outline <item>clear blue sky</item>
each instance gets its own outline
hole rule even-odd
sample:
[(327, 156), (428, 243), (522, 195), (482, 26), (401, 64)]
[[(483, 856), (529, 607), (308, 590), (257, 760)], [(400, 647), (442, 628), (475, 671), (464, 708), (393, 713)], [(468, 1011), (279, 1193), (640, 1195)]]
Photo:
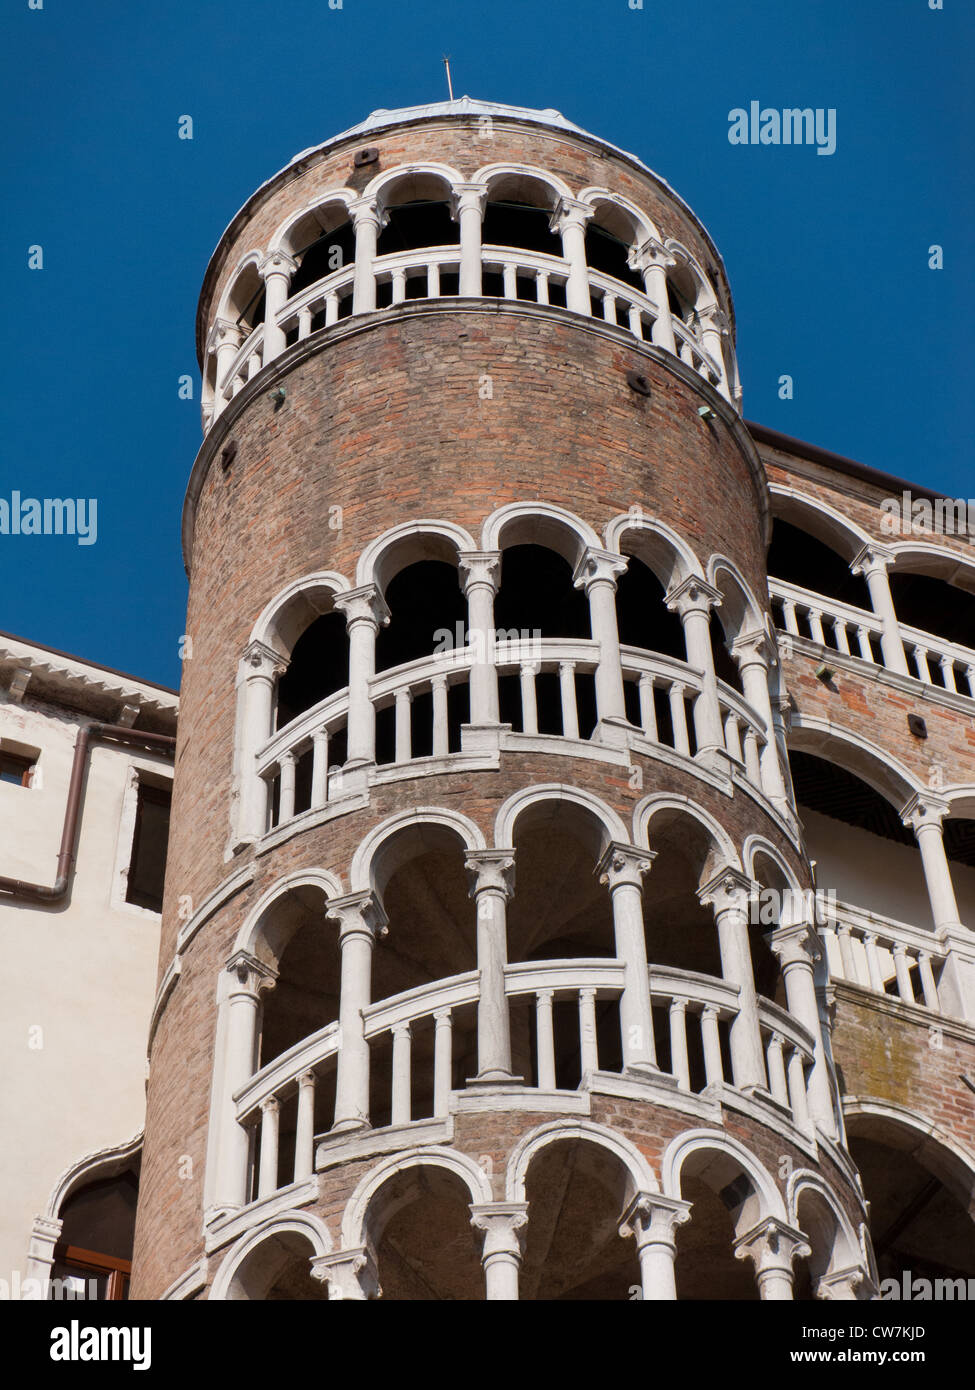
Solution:
[[(3, 361), (0, 495), (98, 498), (98, 543), (84, 547), (67, 537), (0, 537), (0, 628), (160, 681), (176, 684), (186, 595), (178, 531), (183, 490), (199, 441), (199, 404), (177, 399), (178, 374), (197, 371), (193, 335), (196, 298), (209, 256), (227, 222), (254, 188), (298, 152), (353, 124), (372, 110), (445, 98), (441, 53), (451, 53), (456, 93), (521, 105), (557, 108), (576, 123), (637, 154), (673, 184), (702, 218), (725, 258), (736, 303), (747, 417), (956, 496), (975, 496), (971, 443), (975, 86), (975, 20), (970, 0), (946, 0), (940, 13), (923, 0), (649, 0), (637, 11), (624, 0), (494, 0), (489, 4), (348, 0), (332, 11), (325, 0), (206, 0), (166, 5), (117, 0), (46, 0), (37, 12), (24, 0), (5, 0), (0, 66), (6, 108), (1, 134), (5, 213), (2, 227)], [(728, 141), (728, 112), (755, 99), (770, 107), (835, 107), (839, 148), (830, 158), (810, 148), (734, 147)], [(779, 401), (776, 383), (783, 372), (795, 378), (795, 400)], [(44, 270), (27, 270), (27, 247), (44, 246)], [(945, 269), (928, 270), (927, 247), (944, 246)], [(178, 117), (193, 116), (195, 140), (177, 140)]]

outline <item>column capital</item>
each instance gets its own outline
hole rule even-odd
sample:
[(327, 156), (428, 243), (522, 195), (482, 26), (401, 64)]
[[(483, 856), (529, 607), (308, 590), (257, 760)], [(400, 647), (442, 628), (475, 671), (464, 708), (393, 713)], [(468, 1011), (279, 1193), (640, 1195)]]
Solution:
[(601, 885), (608, 885), (612, 894), (619, 886), (630, 885), (641, 889), (643, 877), (649, 870), (656, 856), (656, 852), (625, 843), (612, 841), (608, 846), (598, 862), (595, 872)]
[(778, 662), (778, 641), (776, 635), (769, 633), (765, 628), (757, 628), (739, 636), (732, 642), (730, 651), (742, 670), (751, 665), (760, 665), (766, 670)]
[(573, 574), (573, 585), (577, 588), (584, 588), (587, 594), (593, 585), (601, 582), (609, 583), (615, 591), (617, 577), (627, 570), (628, 560), (622, 555), (588, 546), (578, 561)]
[(736, 1259), (751, 1259), (758, 1276), (771, 1271), (778, 1271), (791, 1275), (793, 1261), (796, 1257), (805, 1258), (811, 1254), (811, 1248), (803, 1232), (774, 1217), (768, 1217), (735, 1240), (733, 1247)]
[(699, 612), (709, 616), (712, 609), (720, 606), (722, 602), (722, 594), (718, 589), (698, 576), (692, 575), (672, 588), (665, 596), (665, 605), (671, 611), (676, 611), (682, 619), (686, 613)]
[(475, 209), (483, 216), (488, 193), (486, 186), (480, 183), (469, 182), (453, 184), (449, 200), (451, 215), (454, 220), (458, 220), (461, 213), (470, 209)]
[(241, 665), (246, 678), (253, 675), (262, 676), (272, 679), (284, 673), (287, 669), (287, 660), (273, 648), (258, 640), (253, 640), (244, 648), (241, 658)]
[(266, 281), (269, 276), (275, 274), (283, 274), (289, 277), (293, 275), (298, 268), (298, 263), (293, 257), (282, 249), (277, 249), (266, 254), (258, 265), (260, 276)]
[(513, 895), (515, 879), (515, 851), (511, 849), (486, 849), (465, 852), (465, 866), (469, 880), (469, 896), (476, 896), (483, 892), (496, 892), (508, 900)]
[(632, 1235), (635, 1239), (638, 1252), (649, 1244), (662, 1244), (673, 1248), (675, 1244), (675, 1228), (690, 1220), (692, 1204), (688, 1201), (658, 1193), (641, 1191), (636, 1193), (620, 1217), (619, 1234), (624, 1238)]
[(928, 792), (919, 792), (914, 794), (901, 810), (900, 815), (902, 822), (917, 834), (918, 830), (930, 826), (935, 826), (940, 830), (943, 819), (950, 813), (950, 804), (948, 800)]
[(228, 343), (237, 348), (244, 342), (245, 330), (235, 321), (229, 320), (217, 317), (210, 328), (206, 343), (206, 352), (212, 352)]
[(854, 557), (850, 564), (852, 574), (866, 574), (872, 571), (886, 570), (893, 562), (894, 558), (893, 553), (888, 547), (871, 541), (864, 545)]
[(715, 913), (733, 910), (740, 913), (747, 918), (749, 914), (748, 904), (756, 888), (756, 883), (740, 870), (732, 866), (724, 866), (696, 892), (702, 906), (714, 908)]
[(378, 230), (386, 226), (388, 219), (388, 212), (379, 206), (374, 198), (361, 197), (352, 201), (348, 207), (356, 231), (361, 223), (372, 222)]
[(381, 627), (387, 626), (390, 620), (390, 612), (383, 596), (376, 585), (368, 584), (336, 595), (333, 600), (333, 607), (345, 614), (348, 629), (360, 622), (370, 624), (376, 632)]
[(331, 899), (326, 903), (325, 916), (327, 920), (336, 922), (339, 927), (339, 938), (342, 943), (352, 935), (366, 936), (371, 943), (386, 934), (388, 927), (388, 918), (377, 896), (369, 890)]
[(553, 210), (550, 220), (550, 228), (553, 232), (561, 234), (566, 228), (572, 226), (583, 227), (595, 214), (596, 209), (591, 205), (572, 198), (563, 196), (559, 198)]
[(643, 242), (630, 248), (627, 257), (627, 263), (630, 269), (642, 272), (654, 267), (666, 269), (675, 267), (677, 263), (676, 259), (670, 251), (657, 239), (650, 237)]
[(240, 950), (231, 955), (224, 967), (227, 973), (236, 984), (231, 983), (231, 993), (240, 992), (257, 997), (261, 991), (272, 989), (278, 977), (278, 971), (246, 951)]
[(778, 957), (783, 967), (799, 964), (812, 969), (822, 956), (822, 950), (816, 930), (811, 921), (800, 921), (775, 928), (768, 939), (771, 951)]
[(485, 1233), (482, 1260), (486, 1260), (494, 1255), (503, 1254), (511, 1255), (520, 1260), (524, 1242), (523, 1230), (528, 1220), (528, 1203), (491, 1202), (470, 1205), (471, 1226)]
[(731, 322), (729, 316), (715, 303), (696, 310), (696, 318), (703, 329), (716, 332), (723, 337), (730, 336)]
[(852, 1301), (857, 1299), (857, 1290), (860, 1285), (870, 1283), (869, 1275), (865, 1269), (859, 1266), (852, 1266), (821, 1277), (815, 1286), (815, 1298), (825, 1301)]
[(310, 1271), (313, 1278), (328, 1285), (329, 1300), (346, 1300), (362, 1301), (381, 1297), (381, 1290), (373, 1257), (366, 1247), (357, 1247), (312, 1258)]
[(461, 586), (465, 596), (477, 585), (487, 585), (496, 594), (500, 584), (502, 556), (500, 551), (472, 551), (458, 553), (458, 567), (461, 577)]

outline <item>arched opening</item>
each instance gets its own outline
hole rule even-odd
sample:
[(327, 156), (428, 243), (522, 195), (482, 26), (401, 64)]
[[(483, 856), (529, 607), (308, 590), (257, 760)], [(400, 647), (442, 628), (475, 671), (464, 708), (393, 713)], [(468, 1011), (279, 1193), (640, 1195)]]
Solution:
[(752, 1261), (736, 1259), (734, 1241), (755, 1226), (762, 1218), (761, 1201), (754, 1181), (736, 1156), (721, 1149), (697, 1148), (684, 1160), (680, 1180), (680, 1196), (691, 1203), (690, 1220), (677, 1228), (676, 1286), (678, 1301), (756, 1301), (759, 1296)]
[(225, 317), (236, 324), (245, 337), (264, 320), (265, 298), (265, 289), (264, 282), (255, 263), (250, 261), (240, 272), (227, 299)]
[(814, 1301), (818, 1296), (821, 1282), (831, 1275), (863, 1265), (862, 1255), (849, 1235), (845, 1233), (838, 1216), (822, 1193), (808, 1185), (800, 1189), (796, 1205), (796, 1222), (810, 1246), (810, 1256), (795, 1259), (795, 1301)]
[[(616, 953), (612, 906), (607, 888), (599, 883), (595, 871), (608, 835), (592, 813), (574, 803), (553, 799), (532, 803), (518, 817), (514, 832), (516, 872), (514, 896), (507, 905), (508, 959), (516, 962), (567, 959), (613, 959)], [(578, 990), (562, 990), (553, 997), (553, 1018), (556, 1086), (560, 1089), (576, 1089), (582, 1078)], [(539, 1076), (534, 995), (513, 998), (510, 1012), (513, 1067), (517, 1075)], [(622, 1059), (618, 997), (598, 994), (595, 1001), (597, 1048), (600, 1070), (621, 1071)]]
[(300, 1232), (284, 1230), (271, 1233), (247, 1254), (236, 1269), (228, 1287), (226, 1297), (228, 1301), (320, 1301), (329, 1299), (327, 1284), (312, 1277), (309, 1264), (316, 1252), (309, 1238)]
[(740, 638), (762, 629), (766, 622), (764, 611), (759, 605), (744, 581), (730, 562), (720, 556), (710, 562), (711, 581), (720, 594), (721, 601), (710, 613), (710, 632), (713, 663), (717, 677), (740, 694), (744, 694), (744, 688), (738, 664), (732, 653), (733, 644)]
[(709, 618), (709, 632), (713, 665), (717, 679), (743, 695), (744, 689), (738, 664), (734, 659), (729, 648), (729, 644), (733, 637), (729, 638), (718, 609), (712, 609)]
[(634, 1239), (620, 1236), (620, 1219), (632, 1195), (633, 1181), (621, 1160), (599, 1144), (577, 1138), (565, 1138), (542, 1147), (532, 1158), (525, 1181), (529, 1218), (526, 1231), (524, 1256), (519, 1281), (519, 1299), (523, 1301), (625, 1301), (637, 1296), (642, 1282)]
[[(849, 769), (805, 751), (791, 750), (789, 761), (808, 852), (817, 864), (817, 887), (824, 891), (832, 891), (840, 901), (897, 921), (931, 929), (933, 924), (920, 854), (912, 831), (902, 823), (895, 805)], [(975, 828), (971, 822), (960, 818), (944, 821), (944, 844), (962, 920), (975, 920)], [(897, 993), (892, 959), (882, 953), (887, 993)]]
[[(290, 281), (289, 297), (294, 297), (304, 290), (331, 275), (354, 264), (355, 254), (355, 231), (344, 202), (335, 202), (318, 207), (299, 220), (288, 232), (289, 252), (298, 265)], [(339, 290), (338, 319), (348, 317), (352, 311), (352, 286), (350, 281)], [(312, 317), (310, 331), (314, 332), (326, 325), (326, 306), (321, 302)], [(286, 339), (289, 346), (298, 339), (298, 326), (296, 320), (288, 327)]]
[(459, 1176), (436, 1164), (415, 1164), (391, 1176), (374, 1195), (370, 1203), (366, 1223), (368, 1241), (373, 1250), (383, 1301), (480, 1301), (484, 1299), (484, 1277), (480, 1259), (482, 1235), (472, 1227), (470, 1209), (471, 1193)]
[[(573, 566), (566, 557), (546, 544), (518, 543), (507, 545), (503, 552), (501, 583), (495, 601), (495, 624), (498, 642), (513, 640), (537, 642), (543, 638), (591, 639), (589, 605), (585, 593), (573, 585)], [(535, 676), (538, 732), (545, 734), (564, 733), (559, 670), (552, 665)], [(518, 663), (500, 663), (499, 694), (502, 723), (510, 723), (516, 731), (524, 731), (525, 724)], [(589, 738), (596, 724), (595, 680), (593, 674), (576, 668), (574, 675), (580, 737)], [(537, 662), (541, 653), (531, 652)]]
[(775, 860), (759, 849), (753, 859), (753, 876), (758, 885), (759, 896), (749, 924), (749, 938), (756, 989), (758, 994), (786, 1008), (787, 1004), (780, 965), (769, 944), (770, 937), (782, 919), (791, 920), (788, 914), (798, 894)]
[(975, 1279), (975, 1174), (933, 1139), (891, 1118), (865, 1114), (848, 1116), (848, 1146), (859, 1171), (870, 1210), (870, 1230), (880, 1281), (894, 1280), (902, 1298), (904, 1278), (933, 1280)]
[[(429, 247), (455, 246), (459, 244), (459, 223), (452, 215), (450, 185), (444, 176), (430, 172), (409, 173), (386, 185), (382, 194), (382, 206), (387, 219), (379, 234), (377, 248), (378, 257)], [(425, 267), (417, 267), (416, 272), (406, 276), (405, 299), (426, 298), (428, 293)], [(392, 278), (380, 275), (377, 284), (377, 307), (382, 309), (393, 302)], [(456, 294), (459, 290), (458, 272), (443, 271), (440, 278), (440, 294)]]
[[(930, 574), (895, 567), (888, 575), (894, 607), (900, 622), (944, 641), (970, 649), (975, 648), (975, 593)], [(968, 662), (952, 660), (953, 682), (949, 680), (939, 658), (941, 654), (935, 649), (928, 653), (927, 670), (933, 684), (966, 692), (965, 668)], [(913, 652), (913, 644), (907, 639), (905, 647), (912, 673), (924, 678)]]
[(644, 277), (629, 265), (629, 256), (638, 237), (631, 216), (620, 207), (609, 202), (600, 202), (593, 217), (587, 222), (585, 232), (586, 261), (590, 267), (644, 293)]
[[(371, 878), (388, 918), (388, 931), (374, 946), (372, 966), (372, 998), (376, 1001), (477, 969), (475, 906), (471, 898), (464, 861), (464, 845), (456, 831), (445, 825), (418, 823), (405, 826), (383, 843), (373, 863)], [(436, 1023), (432, 1013), (411, 1023), (411, 1119), (434, 1115), (434, 1062)], [(370, 1041), (370, 1117), (374, 1127), (390, 1124), (392, 1118), (393, 1036), (387, 1029)], [(476, 1006), (472, 1003), (452, 1008), (452, 1088), (463, 1088), (467, 1078), (477, 1074)]]
[(103, 1301), (128, 1300), (141, 1156), (141, 1150), (119, 1172), (93, 1179), (71, 1192), (62, 1204), (59, 1213), (62, 1224), (60, 1236), (54, 1252), (53, 1279), (60, 1282), (51, 1286), (49, 1298), (66, 1297)]
[(668, 300), (672, 318), (679, 321), (696, 335), (695, 322), (699, 288), (693, 272), (687, 264), (679, 263), (667, 271)]
[[(563, 252), (561, 236), (552, 230), (550, 223), (556, 199), (554, 191), (542, 181), (529, 175), (511, 173), (491, 180), (482, 223), (482, 243), (485, 248), (510, 247), (537, 252), (561, 259)], [(499, 268), (486, 268), (483, 275), (482, 292), (487, 297), (502, 297), (504, 293), (503, 278)], [(518, 278), (518, 298), (535, 299), (534, 275)], [(565, 307), (565, 287), (554, 280), (549, 283), (549, 302)]]
[(773, 519), (772, 537), (768, 552), (767, 567), (769, 576), (869, 612), (872, 608), (868, 586), (862, 574), (853, 574), (848, 559), (823, 540), (780, 516)]
[[(466, 644), (467, 604), (459, 584), (455, 555), (446, 547), (430, 545), (437, 558), (422, 559), (405, 565), (386, 582), (384, 596), (390, 615), (389, 625), (379, 630), (376, 642), (376, 668), (379, 673), (434, 654), (462, 647)], [(434, 712), (432, 687), (412, 688), (410, 715), (410, 757), (430, 756), (434, 750)], [(465, 679), (448, 681), (447, 696), (448, 751), (455, 752), (461, 748), (461, 725), (469, 721), (469, 687)], [(382, 764), (396, 759), (396, 712), (394, 698), (378, 704), (376, 726), (376, 760)], [(442, 549), (450, 558), (438, 558)]]
[(686, 647), (683, 628), (679, 615), (666, 607), (664, 585), (650, 566), (632, 553), (628, 553), (627, 570), (617, 578), (617, 611), (620, 643), (686, 661)]

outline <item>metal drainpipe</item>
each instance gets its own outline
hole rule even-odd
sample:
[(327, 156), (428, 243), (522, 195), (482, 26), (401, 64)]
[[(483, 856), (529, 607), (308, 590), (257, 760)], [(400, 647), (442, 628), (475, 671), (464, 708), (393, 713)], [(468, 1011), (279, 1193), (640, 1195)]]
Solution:
[(95, 723), (79, 730), (76, 742), (61, 839), (55, 884), (49, 886), (0, 876), (0, 892), (22, 899), (44, 903), (57, 903), (66, 897), (76, 846), (80, 807), (89, 747), (92, 741), (100, 740), (153, 749), (173, 755), (176, 741), (174, 736), (138, 731), (124, 726)]

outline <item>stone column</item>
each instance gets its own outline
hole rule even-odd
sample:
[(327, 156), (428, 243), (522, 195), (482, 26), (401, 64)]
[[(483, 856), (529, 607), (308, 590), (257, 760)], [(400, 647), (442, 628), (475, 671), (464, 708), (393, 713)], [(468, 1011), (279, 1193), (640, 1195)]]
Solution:
[(631, 729), (626, 717), (615, 597), (617, 576), (625, 571), (627, 564), (625, 557), (587, 547), (578, 563), (573, 578), (574, 587), (584, 589), (589, 600), (592, 637), (599, 644), (599, 657), (595, 678), (598, 721), (596, 735), (601, 741), (616, 746), (625, 746), (626, 736)]
[(353, 289), (353, 314), (369, 312), (376, 309), (376, 287), (374, 265), (376, 257), (379, 232), (388, 219), (371, 199), (358, 199), (350, 204), (349, 210), (352, 216), (355, 236), (355, 251)]
[(369, 1127), (369, 1093), (370, 1053), (364, 1030), (363, 1012), (371, 1003), (371, 969), (374, 944), (387, 931), (387, 918), (379, 901), (371, 892), (365, 891), (330, 900), (326, 907), (326, 918), (338, 924), (341, 955), (339, 1030), (335, 1108), (333, 1131), (343, 1131)]
[(371, 1254), (365, 1246), (338, 1251), (312, 1259), (310, 1272), (313, 1278), (326, 1284), (330, 1301), (362, 1301), (379, 1298), (382, 1291), (378, 1283), (377, 1271)]
[(975, 1022), (975, 933), (961, 923), (943, 840), (943, 820), (950, 810), (950, 802), (931, 793), (919, 793), (912, 797), (901, 812), (902, 821), (913, 830), (919, 847), (936, 936), (946, 955), (937, 991), (940, 1005), (945, 1012), (970, 1022)]
[(802, 1232), (773, 1217), (768, 1217), (735, 1241), (734, 1249), (736, 1258), (753, 1262), (761, 1300), (767, 1301), (785, 1301), (794, 1299), (794, 1283), (793, 1262), (796, 1257), (807, 1258), (812, 1252)]
[(766, 796), (784, 816), (791, 817), (792, 811), (780, 758), (779, 742), (772, 707), (769, 683), (769, 668), (777, 662), (777, 644), (766, 631), (759, 629), (739, 637), (732, 643), (732, 654), (739, 667), (745, 699), (758, 716), (766, 732), (766, 741), (761, 753), (761, 783)]
[(264, 367), (284, 351), (286, 344), (286, 333), (278, 324), (276, 316), (288, 299), (291, 279), (297, 268), (297, 262), (281, 249), (267, 255), (262, 261), (259, 268), (265, 284), (264, 344), (263, 363)]
[(239, 664), (237, 678), (239, 728), (237, 738), (238, 749), (237, 784), (237, 811), (234, 838), (234, 847), (258, 840), (267, 830), (269, 794), (268, 782), (256, 772), (256, 754), (273, 732), (276, 679), (287, 669), (287, 664), (277, 652), (259, 641), (254, 641), (248, 645)]
[(658, 240), (651, 238), (638, 247), (631, 250), (628, 256), (629, 267), (642, 273), (647, 296), (654, 304), (657, 310), (652, 329), (652, 342), (664, 350), (676, 355), (676, 346), (668, 290), (667, 270), (677, 265), (675, 259)]
[(390, 617), (384, 598), (375, 585), (366, 585), (338, 595), (334, 598), (334, 607), (345, 614), (349, 639), (349, 697), (347, 769), (372, 765), (375, 760), (375, 711), (370, 697), (369, 684), (375, 673), (375, 653), (376, 637), (380, 627), (388, 625)]
[(815, 1288), (815, 1295), (817, 1299), (825, 1301), (856, 1301), (858, 1297), (858, 1287), (869, 1282), (869, 1275), (862, 1267), (854, 1266), (820, 1277)]
[(871, 544), (863, 548), (853, 560), (851, 570), (853, 574), (863, 574), (869, 589), (873, 610), (882, 622), (881, 643), (885, 666), (890, 670), (905, 675), (910, 675), (899, 626), (888, 581), (887, 570), (893, 559), (891, 552), (882, 546)]
[(459, 223), (460, 233), (460, 259), (459, 294), (463, 297), (480, 297), (482, 293), (482, 265), (481, 254), (483, 214), (488, 191), (478, 184), (461, 184), (454, 187), (452, 213)]
[(624, 1070), (657, 1074), (643, 915), (642, 879), (656, 857), (654, 853), (629, 845), (613, 842), (608, 846), (596, 869), (600, 883), (608, 885), (611, 893), (617, 958), (624, 965), (624, 985), (619, 1005)]
[(771, 934), (770, 948), (779, 958), (783, 974), (788, 1010), (809, 1032), (814, 1040), (814, 1063), (808, 1080), (808, 1102), (811, 1119), (831, 1138), (836, 1139), (838, 1135), (834, 1100), (829, 1073), (828, 1061), (816, 994), (814, 967), (822, 952), (813, 922), (800, 920), (778, 926)]
[(577, 200), (562, 197), (553, 212), (550, 224), (552, 231), (561, 235), (564, 258), (569, 266), (566, 290), (566, 305), (568, 309), (589, 316), (591, 312), (588, 272), (585, 243), (585, 225), (594, 214), (594, 208)]
[(486, 1301), (517, 1301), (519, 1296), (518, 1284), (524, 1239), (523, 1231), (528, 1219), (528, 1203), (493, 1203), (471, 1204), (471, 1225), (484, 1232), (482, 1263), (485, 1273)]
[(730, 339), (731, 324), (728, 316), (723, 313), (715, 303), (700, 309), (697, 316), (700, 325), (702, 346), (716, 364), (719, 374), (719, 379), (715, 386), (725, 398), (731, 400), (731, 392), (727, 378), (727, 370), (724, 351), (724, 339)]
[(675, 1263), (676, 1255), (675, 1227), (690, 1220), (692, 1203), (658, 1193), (638, 1192), (623, 1213), (619, 1230), (622, 1237), (634, 1236), (636, 1242), (641, 1274), (642, 1299), (655, 1301), (676, 1301)]
[(668, 609), (678, 613), (683, 627), (688, 665), (702, 673), (702, 687), (694, 706), (694, 720), (698, 756), (704, 761), (721, 766), (722, 770), (727, 770), (727, 759), (710, 636), (710, 611), (721, 604), (722, 598), (719, 589), (692, 575), (669, 592), (665, 600)]
[(510, 849), (467, 851), (465, 863), (470, 881), (470, 894), (476, 901), (478, 971), (480, 976), (477, 1018), (478, 1046), (478, 1070), (475, 1082), (486, 1084), (521, 1082), (522, 1078), (514, 1076), (511, 1069), (510, 1025), (504, 973), (507, 957), (506, 928), (506, 904), (514, 890), (514, 851)]
[(246, 952), (238, 951), (227, 962), (218, 991), (218, 999), (225, 1013), (219, 1043), (222, 1078), (220, 1109), (216, 1119), (215, 1152), (208, 1153), (205, 1208), (239, 1208), (250, 1200), (250, 1160), (252, 1137), (248, 1129), (237, 1121), (233, 1094), (249, 1080), (257, 1069), (261, 1011), (261, 992), (274, 987), (277, 975), (272, 968)]
[(471, 730), (496, 729), (499, 723), (498, 677), (495, 662), (494, 600), (500, 582), (501, 552), (464, 552), (459, 555), (459, 568), (463, 591), (468, 603), (468, 642), (472, 650), (472, 663), (470, 679), (470, 726)]
[(244, 340), (245, 334), (242, 328), (235, 322), (218, 318), (214, 323), (209, 335), (207, 345), (207, 353), (216, 355), (214, 398), (214, 415), (218, 414), (233, 395), (225, 378)]
[(749, 896), (753, 887), (751, 881), (737, 869), (725, 867), (697, 892), (702, 905), (713, 908), (718, 935), (723, 977), (728, 983), (738, 987), (738, 1011), (731, 1025), (730, 1038), (734, 1084), (738, 1090), (768, 1090), (758, 1013), (758, 1004), (749, 937)]

